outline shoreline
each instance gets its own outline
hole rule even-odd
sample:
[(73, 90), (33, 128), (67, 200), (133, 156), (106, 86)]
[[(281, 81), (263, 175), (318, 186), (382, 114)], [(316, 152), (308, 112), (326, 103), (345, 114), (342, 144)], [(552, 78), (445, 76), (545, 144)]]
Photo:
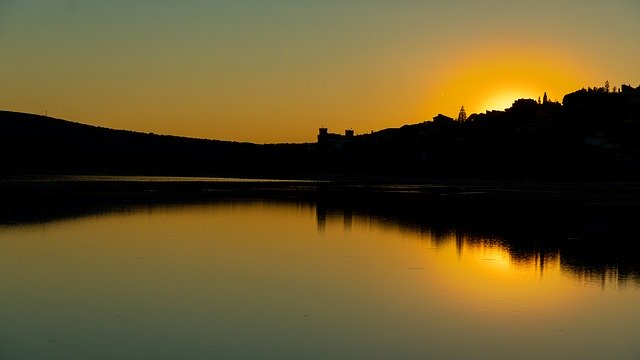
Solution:
[(605, 181), (601, 182), (580, 182), (466, 179), (449, 178), (445, 179), (423, 178), (355, 177), (341, 177), (310, 179), (232, 178), (220, 177), (127, 176), (97, 175), (29, 175), (4, 177), (0, 181), (0, 199), (9, 200), (23, 198), (53, 197), (145, 195), (201, 197), (207, 198), (217, 193), (240, 197), (255, 196), (271, 198), (282, 196), (320, 197), (340, 194), (356, 198), (362, 195), (436, 197), (461, 197), (510, 198), (528, 201), (567, 201), (640, 206), (640, 182)]

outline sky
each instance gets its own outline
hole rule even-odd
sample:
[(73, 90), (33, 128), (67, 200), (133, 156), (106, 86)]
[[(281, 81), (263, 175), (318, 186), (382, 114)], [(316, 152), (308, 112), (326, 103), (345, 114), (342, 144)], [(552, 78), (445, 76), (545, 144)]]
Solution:
[(214, 0), (210, 1), (128, 0), (0, 0), (0, 109), (40, 114), (105, 127), (204, 138), (262, 143), (314, 141), (319, 127), (328, 127), (332, 133), (351, 128), (358, 134), (430, 120), (439, 113), (455, 118), (463, 105), (468, 114), (507, 108), (517, 98), (537, 98), (546, 92), (551, 100), (561, 101), (563, 95), (584, 87), (621, 84), (640, 85), (640, 0), (549, 0), (531, 1), (505, 0), (395, 0), (391, 1), (369, 0)]

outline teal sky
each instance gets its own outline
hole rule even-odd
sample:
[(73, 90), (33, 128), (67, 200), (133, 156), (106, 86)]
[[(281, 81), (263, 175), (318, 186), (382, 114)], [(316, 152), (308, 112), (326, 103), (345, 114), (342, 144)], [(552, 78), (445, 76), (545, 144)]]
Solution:
[(469, 113), (503, 107), (517, 97), (536, 97), (546, 91), (553, 100), (584, 86), (601, 86), (607, 79), (615, 87), (623, 83), (640, 86), (640, 2), (636, 0), (484, 1), (459, 0), (449, 1), (184, 1), (0, 0), (0, 109), (43, 114), (103, 126), (160, 133), (220, 139), (261, 142), (290, 142), (313, 141), (319, 125), (337, 132), (349, 127), (359, 133), (423, 121), (441, 113), (454, 117), (463, 104)]

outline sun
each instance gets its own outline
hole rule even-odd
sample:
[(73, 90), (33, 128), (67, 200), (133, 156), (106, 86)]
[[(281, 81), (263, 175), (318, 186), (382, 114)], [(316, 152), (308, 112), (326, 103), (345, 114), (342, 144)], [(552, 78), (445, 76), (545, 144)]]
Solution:
[(511, 107), (515, 100), (524, 98), (527, 99), (531, 99), (535, 98), (533, 93), (531, 91), (523, 90), (500, 90), (502, 91), (497, 91), (489, 95), (484, 99), (480, 102), (479, 106), (482, 111), (486, 111), (497, 110), (501, 111)]

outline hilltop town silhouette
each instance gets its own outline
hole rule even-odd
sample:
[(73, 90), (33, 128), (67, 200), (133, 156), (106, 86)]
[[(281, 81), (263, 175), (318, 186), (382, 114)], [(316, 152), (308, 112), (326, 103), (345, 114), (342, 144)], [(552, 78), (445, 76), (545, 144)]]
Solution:
[(338, 176), (447, 177), (518, 179), (635, 180), (640, 179), (640, 88), (626, 85), (610, 90), (608, 83), (601, 87), (582, 89), (564, 96), (562, 103), (541, 99), (518, 99), (506, 110), (467, 115), (463, 107), (457, 119), (440, 114), (429, 121), (357, 135), (350, 128), (343, 134), (330, 133), (327, 128), (320, 128), (316, 142), (299, 144), (255, 144), (150, 134), (103, 128), (38, 115), (0, 111), (0, 150), (5, 156), (0, 174), (80, 174), (287, 177), (314, 178)]

